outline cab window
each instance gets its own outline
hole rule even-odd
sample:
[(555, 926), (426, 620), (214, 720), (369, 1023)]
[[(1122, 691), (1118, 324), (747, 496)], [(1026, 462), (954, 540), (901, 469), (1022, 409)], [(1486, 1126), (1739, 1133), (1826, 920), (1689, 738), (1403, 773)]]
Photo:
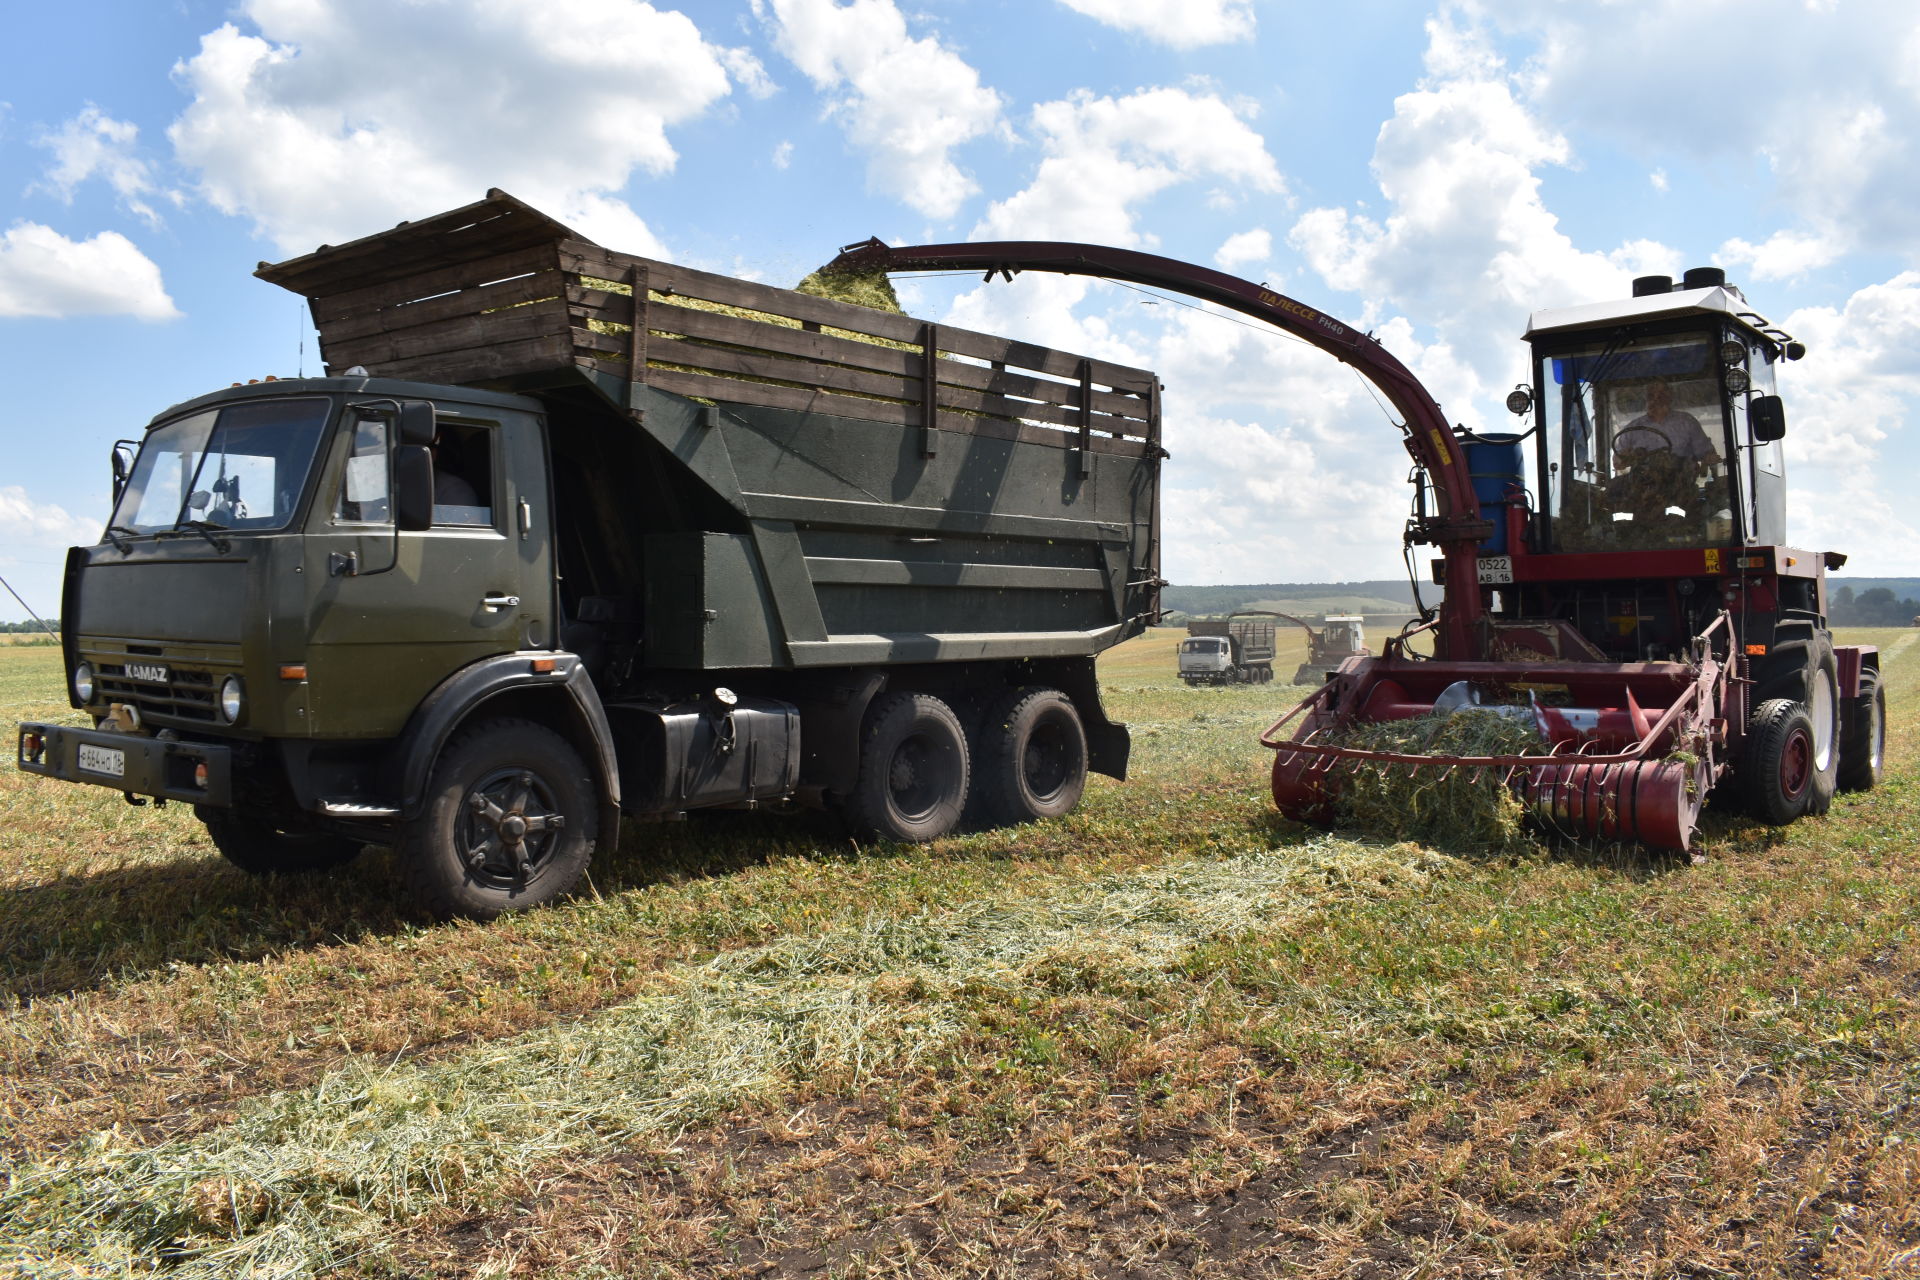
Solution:
[(337, 523), (392, 523), (388, 440), (388, 421), (381, 417), (360, 417), (355, 424), (345, 470), (333, 517)]
[(435, 493), (433, 516), (434, 525), (459, 526), (493, 526), (496, 502), (495, 429), (487, 425), (442, 420), (433, 446)]

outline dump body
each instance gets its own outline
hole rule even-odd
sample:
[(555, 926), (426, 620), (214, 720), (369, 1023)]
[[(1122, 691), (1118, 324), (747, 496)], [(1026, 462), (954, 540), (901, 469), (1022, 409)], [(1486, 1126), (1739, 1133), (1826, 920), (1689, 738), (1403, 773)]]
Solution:
[(1140, 631), (1157, 612), (1159, 419), (1157, 379), (1146, 371), (603, 249), (505, 196), (478, 207), (261, 270), (261, 276), (309, 297), (330, 373), (361, 367), (391, 377), (458, 383), (537, 396), (549, 413), (559, 501), (583, 507), (597, 539), (678, 571), (652, 574), (611, 552), (589, 567), (595, 595), (652, 593), (644, 641), (665, 665), (689, 668), (777, 667), (1090, 655)]
[[(508, 908), (529, 872), (528, 843), (584, 829), (565, 776), (536, 787), (473, 777), (468, 798), (491, 827), (464, 835), (469, 807), (433, 813), (448, 754), (477, 733), (513, 760), (540, 731), (558, 735), (592, 777), (604, 846), (618, 815), (791, 801), (849, 806), (875, 834), (924, 839), (967, 795), (971, 754), (1011, 818), (1072, 806), (1085, 769), (1125, 776), (1129, 741), (1100, 709), (1092, 658), (1147, 626), (1158, 608), (1159, 386), (1151, 372), (607, 250), (497, 191), (478, 204), (258, 271), (310, 300), (328, 376), (230, 388), (162, 412), (116, 496), (116, 532), (69, 557), (65, 606), (74, 702), (100, 721), (95, 730), (25, 726), (18, 757), (26, 770), (194, 803), (227, 843), (317, 832), (384, 844), (437, 821), (440, 840), (478, 839)], [(1044, 742), (1059, 794), (1032, 795), (1023, 734)], [(436, 911), (486, 915), (445, 884)], [(1045, 713), (993, 726), (1016, 703)], [(933, 782), (946, 798), (916, 818)]]

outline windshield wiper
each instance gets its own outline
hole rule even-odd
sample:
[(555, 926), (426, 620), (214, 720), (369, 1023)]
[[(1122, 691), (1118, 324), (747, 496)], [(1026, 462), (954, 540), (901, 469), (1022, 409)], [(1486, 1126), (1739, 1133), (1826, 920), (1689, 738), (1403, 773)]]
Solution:
[(187, 530), (194, 532), (208, 541), (218, 553), (225, 554), (230, 550), (230, 544), (228, 540), (218, 537), (215, 531), (227, 529), (228, 526), (196, 519), (177, 521), (171, 532)]
[(122, 525), (110, 524), (105, 528), (104, 535), (113, 546), (124, 555), (130, 554), (131, 548), (128, 544), (122, 542), (116, 534), (124, 534), (130, 537), (136, 537), (141, 536), (139, 531)]

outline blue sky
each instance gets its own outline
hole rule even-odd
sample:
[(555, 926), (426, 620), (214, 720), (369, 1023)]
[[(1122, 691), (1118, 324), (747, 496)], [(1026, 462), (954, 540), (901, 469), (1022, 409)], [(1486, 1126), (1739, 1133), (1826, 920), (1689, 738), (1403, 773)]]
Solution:
[[(301, 301), (250, 277), (252, 267), (467, 202), (498, 185), (611, 246), (788, 285), (851, 240), (1080, 239), (1127, 245), (1235, 271), (1372, 330), (1425, 379), (1452, 418), (1494, 430), (1508, 421), (1499, 402), (1525, 371), (1519, 336), (1532, 309), (1624, 295), (1632, 275), (1715, 263), (1811, 349), (1786, 375), (1794, 542), (1851, 552), (1857, 574), (1920, 574), (1914, 419), (1920, 400), (1920, 7), (1907, 0), (1710, 0), (1268, 3), (1263, 0), (853, 0), (720, 0), (676, 6), (627, 0), (123, 0), (67, 8), (0, 0), (0, 378), (0, 571), (38, 610), (54, 610), (62, 547), (96, 538), (106, 513), (107, 450), (169, 404), (235, 380), (320, 367)], [(1395, 577), (1407, 462), (1394, 430), (1351, 371), (1296, 343), (1108, 285), (1038, 276), (984, 289), (972, 281), (913, 281), (904, 294), (916, 313), (1152, 367), (1167, 381), (1166, 569), (1179, 583)]]

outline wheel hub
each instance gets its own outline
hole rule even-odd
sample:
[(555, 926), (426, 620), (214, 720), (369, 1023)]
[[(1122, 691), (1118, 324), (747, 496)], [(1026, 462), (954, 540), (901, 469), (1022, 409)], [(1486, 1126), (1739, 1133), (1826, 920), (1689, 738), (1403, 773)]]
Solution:
[(486, 776), (469, 789), (458, 832), (463, 858), (477, 878), (502, 883), (519, 883), (554, 851), (565, 823), (549, 784), (535, 774), (523, 769), (502, 769)]

